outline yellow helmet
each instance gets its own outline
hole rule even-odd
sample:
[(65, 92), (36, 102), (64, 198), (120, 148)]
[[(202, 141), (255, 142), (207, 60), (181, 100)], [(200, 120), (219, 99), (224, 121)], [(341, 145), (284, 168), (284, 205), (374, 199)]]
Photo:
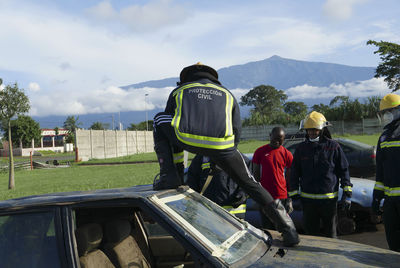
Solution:
[(313, 111), (305, 117), (305, 119), (301, 121), (300, 125), (300, 129), (313, 129), (313, 128), (321, 130), (325, 127), (332, 125), (326, 120), (326, 119), (323, 114), (319, 113), (320, 112)]
[(389, 109), (394, 108), (400, 105), (400, 96), (396, 94), (390, 93), (386, 95), (385, 95), (382, 100), (381, 100), (379, 109), (381, 111)]
[(205, 65), (200, 62), (197, 62), (197, 63), (186, 67), (181, 71), (180, 76), (180, 80), (181, 82), (185, 82), (185, 80), (188, 74), (192, 73), (194, 71), (202, 71), (207, 72), (214, 76), (217, 80), (218, 78), (218, 74), (216, 70), (209, 66)]

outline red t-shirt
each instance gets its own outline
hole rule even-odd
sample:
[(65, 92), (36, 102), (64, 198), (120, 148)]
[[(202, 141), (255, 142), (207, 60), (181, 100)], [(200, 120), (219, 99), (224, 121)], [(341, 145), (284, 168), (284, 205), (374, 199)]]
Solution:
[(287, 199), (287, 189), (286, 180), (284, 174), (285, 168), (290, 168), (293, 158), (293, 154), (281, 145), (279, 148), (274, 149), (268, 144), (257, 149), (254, 154), (252, 160), (253, 163), (260, 165), (261, 169), (261, 176), (260, 181), (262, 186), (271, 194), (274, 199)]

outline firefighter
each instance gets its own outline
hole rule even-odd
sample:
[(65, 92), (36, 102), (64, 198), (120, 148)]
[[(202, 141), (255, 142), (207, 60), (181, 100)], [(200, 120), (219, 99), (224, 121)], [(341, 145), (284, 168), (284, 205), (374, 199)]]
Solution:
[(377, 143), (376, 162), (376, 181), (373, 193), (373, 198), (372, 207), (375, 212), (379, 214), (381, 201), (384, 197), (383, 214), (383, 220), (385, 228), (386, 238), (389, 249), (400, 252), (400, 164), (400, 96), (395, 94), (388, 94), (380, 101), (380, 117), (383, 117), (384, 130)]
[(154, 182), (154, 190), (176, 188), (183, 183), (183, 150), (210, 157), (210, 159), (227, 173), (241, 188), (263, 208), (263, 213), (276, 224), (283, 237), (284, 244), (289, 247), (299, 243), (299, 238), (293, 223), (280, 202), (275, 202), (269, 193), (254, 179), (237, 147), (240, 139), (241, 123), (239, 107), (236, 100), (230, 91), (221, 85), (218, 79), (218, 73), (211, 67), (198, 63), (185, 67), (180, 74), (180, 81), (177, 88), (172, 91), (168, 99), (165, 111), (157, 114), (154, 118), (154, 137), (155, 149), (160, 167), (160, 179)]
[[(246, 201), (247, 197), (244, 191), (230, 178), (226, 172), (225, 172), (214, 163), (210, 159), (208, 156), (196, 155), (193, 159), (188, 170), (186, 184), (193, 189), (222, 207), (234, 215), (244, 220), (246, 209)], [(246, 162), (246, 166), (250, 166), (250, 161), (246, 156), (242, 155)]]
[(330, 132), (326, 127), (330, 125), (323, 114), (314, 111), (307, 115), (300, 125), (300, 129), (306, 129), (306, 140), (299, 144), (296, 148), (291, 169), (289, 190), (290, 188), (289, 196), (293, 199), (300, 198), (303, 209), (303, 222), (306, 233), (310, 235), (321, 235), (320, 230), (320, 222), (322, 222), (322, 235), (329, 237), (336, 238), (337, 212), (337, 207), (339, 180), (343, 191), (342, 197), (339, 204), (344, 210), (349, 211), (351, 204), (352, 186), (350, 179), (347, 160), (339, 144), (331, 138)]

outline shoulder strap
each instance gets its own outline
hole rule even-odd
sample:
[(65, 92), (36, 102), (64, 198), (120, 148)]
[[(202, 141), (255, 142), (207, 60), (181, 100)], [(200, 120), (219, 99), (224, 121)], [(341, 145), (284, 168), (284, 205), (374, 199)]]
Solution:
[(211, 181), (213, 176), (210, 174), (209, 174), (204, 185), (203, 186), (201, 191), (200, 193), (202, 196), (204, 192), (205, 192)]

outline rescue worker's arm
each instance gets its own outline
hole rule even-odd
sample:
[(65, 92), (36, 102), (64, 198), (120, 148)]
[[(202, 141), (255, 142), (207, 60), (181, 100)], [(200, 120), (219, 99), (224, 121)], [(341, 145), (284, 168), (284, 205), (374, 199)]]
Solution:
[(175, 89), (170, 93), (169, 97), (167, 101), (166, 107), (164, 112), (168, 114), (174, 115), (173, 114), (175, 113), (176, 103), (175, 99), (174, 92), (176, 92), (176, 89)]
[[(287, 192), (289, 192), (289, 184), (291, 169), (292, 164), (293, 160), (293, 156), (291, 152), (287, 150), (286, 151), (286, 159), (285, 168), (286, 168), (285, 172), (285, 176), (286, 182)], [(288, 196), (289, 198), (289, 195)]]
[(384, 198), (384, 185), (383, 181), (384, 177), (383, 176), (384, 172), (383, 167), (383, 159), (382, 152), (380, 144), (380, 141), (378, 141), (376, 153), (376, 181), (373, 193), (373, 197), (374, 201), (376, 199), (380, 202), (381, 199)]
[(301, 157), (299, 148), (297, 148), (294, 154), (294, 155), (291, 167), (289, 183), (288, 188), (288, 197), (295, 198), (301, 197), (300, 196), (300, 190), (299, 186), (300, 179), (302, 175), (301, 166)]
[(340, 145), (338, 145), (337, 148), (336, 153), (335, 164), (335, 168), (336, 176), (341, 179), (340, 180), (340, 184), (346, 197), (351, 198), (352, 194), (352, 186), (353, 186), (350, 180), (349, 169), (349, 165), (346, 157)]
[(232, 122), (233, 132), (235, 136), (235, 146), (237, 146), (238, 145), (240, 141), (241, 131), (241, 124), (240, 111), (239, 106), (235, 98), (232, 112)]

